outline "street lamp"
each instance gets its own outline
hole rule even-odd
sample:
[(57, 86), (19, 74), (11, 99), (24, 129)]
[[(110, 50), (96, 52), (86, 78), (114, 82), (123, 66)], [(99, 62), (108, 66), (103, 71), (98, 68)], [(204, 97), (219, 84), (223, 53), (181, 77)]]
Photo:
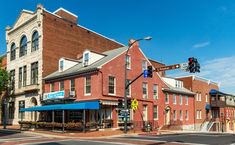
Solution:
[(133, 45), (134, 44), (139, 41), (144, 40), (150, 40), (153, 38), (149, 36), (146, 37), (142, 38), (141, 38), (134, 41), (128, 44), (128, 48), (125, 54), (125, 72), (124, 76), (125, 74), (124, 81), (124, 85), (125, 83), (124, 90), (124, 108), (125, 112), (124, 121), (124, 133), (127, 133), (127, 110), (128, 112), (127, 105), (127, 93), (126, 91), (129, 87), (127, 83), (127, 63), (126, 59), (128, 55), (129, 50)]

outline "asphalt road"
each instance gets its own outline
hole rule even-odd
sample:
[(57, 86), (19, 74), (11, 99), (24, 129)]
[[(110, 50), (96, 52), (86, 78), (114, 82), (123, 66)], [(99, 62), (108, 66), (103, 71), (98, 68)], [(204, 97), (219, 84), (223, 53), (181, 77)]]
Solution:
[(117, 145), (124, 144), (129, 145), (127, 144), (138, 145), (154, 145), (158, 144), (165, 145), (181, 145), (185, 144), (190, 145), (190, 144), (205, 145), (235, 145), (235, 134), (229, 134), (195, 133), (187, 133), (163, 135), (151, 136), (132, 135), (128, 135), (116, 137), (110, 137), (96, 138), (87, 140), (83, 139), (69, 139), (65, 137), (64, 138), (50, 137), (39, 135), (24, 133), (1, 130), (0, 131), (0, 144), (5, 143), (10, 143), (16, 145), (16, 144), (27, 145), (75, 145), (79, 144), (84, 145)]
[(62, 141), (48, 142), (44, 142), (32, 143), (20, 144), (23, 145), (123, 145), (123, 143), (116, 143), (108, 142), (98, 141), (78, 140), (64, 140), (66, 141)]
[(208, 145), (229, 145), (233, 144), (235, 145), (235, 134), (221, 134), (203, 133), (191, 133), (185, 134), (177, 134), (167, 135), (149, 136), (131, 136), (121, 137), (126, 139), (143, 140), (161, 141), (165, 141), (165, 143), (174, 143), (185, 144), (189, 144)]

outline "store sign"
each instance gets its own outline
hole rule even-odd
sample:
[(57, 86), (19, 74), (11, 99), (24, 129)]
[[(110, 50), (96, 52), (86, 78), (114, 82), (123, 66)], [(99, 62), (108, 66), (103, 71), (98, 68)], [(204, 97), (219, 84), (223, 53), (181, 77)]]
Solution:
[(43, 100), (53, 99), (64, 98), (64, 91), (56, 91), (58, 92), (45, 93), (43, 96)]

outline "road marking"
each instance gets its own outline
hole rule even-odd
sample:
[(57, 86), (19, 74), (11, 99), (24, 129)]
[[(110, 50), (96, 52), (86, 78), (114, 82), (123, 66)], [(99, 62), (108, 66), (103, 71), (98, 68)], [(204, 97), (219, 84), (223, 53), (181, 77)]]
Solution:
[(25, 140), (30, 139), (37, 139), (42, 137), (38, 137), (34, 136), (36, 137), (26, 137), (16, 138), (12, 138), (0, 139), (0, 142), (7, 141), (16, 140), (20, 140), (25, 139), (23, 140), (27, 139)]
[[(158, 142), (164, 143), (168, 141), (155, 140), (157, 139), (152, 140), (148, 139), (136, 138), (115, 138), (120, 140), (124, 139), (133, 140), (145, 141)], [(153, 139), (153, 138), (152, 137), (152, 139)]]
[(19, 144), (20, 145), (34, 145), (46, 143), (50, 143), (55, 142), (60, 143), (58, 142), (72, 141), (76, 141), (80, 142), (78, 141), (83, 142), (94, 142), (106, 144), (123, 145), (123, 144), (128, 145), (133, 145), (135, 144), (126, 143), (122, 143), (112, 142), (106, 141), (108, 142), (104, 141), (100, 141), (86, 140), (80, 139), (82, 140), (78, 139), (64, 139), (66, 140), (62, 140), (48, 141), (44, 141), (31, 143), (27, 143)]
[(190, 143), (186, 142), (188, 143), (178, 142), (166, 142), (169, 143), (174, 143), (179, 144), (192, 145), (192, 144), (195, 145), (210, 145), (208, 144), (204, 144), (194, 143)]

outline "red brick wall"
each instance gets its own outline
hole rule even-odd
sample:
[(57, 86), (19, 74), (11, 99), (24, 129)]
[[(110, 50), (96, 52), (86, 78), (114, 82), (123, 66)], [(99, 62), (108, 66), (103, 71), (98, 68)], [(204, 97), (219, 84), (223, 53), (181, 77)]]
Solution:
[[(76, 81), (77, 101), (94, 99), (107, 100), (118, 100), (118, 98), (122, 98), (124, 95), (124, 61), (125, 55), (124, 53), (109, 62), (102, 67), (99, 72), (92, 74), (91, 83), (91, 96), (84, 96), (84, 76), (76, 77)], [(158, 73), (153, 73), (153, 78), (147, 78), (141, 77), (135, 82), (131, 86), (131, 99), (136, 98), (139, 103), (139, 107), (135, 112), (133, 116), (133, 120), (142, 122), (143, 110), (143, 105), (147, 105), (148, 113), (148, 120), (153, 122), (153, 105), (158, 105), (158, 120), (154, 121), (161, 126), (164, 125), (165, 116), (165, 107), (167, 106), (164, 101), (165, 95), (161, 88), (167, 87), (165, 84), (157, 74)], [(130, 48), (129, 55), (131, 58), (131, 68), (128, 72), (128, 79), (132, 80), (138, 76), (142, 71), (142, 60), (146, 59), (141, 52), (137, 46)], [(186, 108), (189, 112), (189, 120), (186, 122), (184, 118), (183, 124), (193, 124), (193, 97), (189, 97), (189, 105), (185, 105), (185, 103), (181, 106), (172, 104), (172, 94), (170, 97), (170, 104), (171, 108), (177, 109), (179, 116), (179, 110), (182, 109), (184, 116)], [(113, 75), (116, 79), (116, 94), (112, 96), (108, 94), (108, 77)], [(148, 99), (143, 99), (142, 86), (143, 81), (148, 83)], [(158, 84), (158, 99), (154, 101), (153, 94), (153, 84)], [(113, 119), (117, 118), (116, 110), (113, 110)], [(45, 91), (48, 91), (49, 84), (45, 84)], [(65, 84), (65, 88), (69, 88), (66, 85), (70, 85), (66, 82)], [(182, 101), (185, 102), (185, 97)]]
[(77, 24), (77, 17), (74, 16), (62, 10), (60, 10), (55, 13), (56, 14), (67, 20), (72, 22), (76, 24)]
[(112, 49), (117, 48), (123, 46), (111, 40), (110, 40), (103, 37), (78, 26), (75, 24), (62, 19), (55, 16), (45, 11), (43, 11), (43, 65), (43, 77), (44, 77), (50, 74), (58, 69), (58, 62), (59, 58), (63, 57), (74, 58), (74, 60), (77, 56), (77, 54), (80, 54), (86, 49), (94, 50), (99, 52), (103, 52)]
[[(179, 94), (175, 94), (176, 96), (176, 104), (173, 104), (173, 94), (175, 93), (169, 93), (168, 91), (169, 97), (169, 103), (167, 104), (166, 105), (164, 101), (165, 107), (169, 106), (171, 109), (171, 114), (170, 119), (171, 117), (172, 124), (179, 125), (190, 125), (194, 124), (194, 97), (192, 94), (191, 96), (189, 95)], [(173, 115), (173, 110), (176, 110), (177, 114), (177, 120), (174, 120)], [(182, 110), (183, 114), (183, 120), (180, 120), (180, 110)], [(186, 110), (188, 110), (188, 119), (187, 121), (185, 117), (186, 113)], [(183, 99), (182, 100), (182, 105), (180, 105), (180, 95), (182, 95)], [(186, 105), (186, 96), (188, 96), (188, 105)]]
[[(154, 67), (157, 68), (167, 66), (164, 64), (150, 59), (149, 60)], [(160, 76), (165, 76), (165, 71), (161, 71), (160, 73), (159, 71)]]
[[(192, 76), (189, 77), (181, 78), (180, 78), (184, 83), (184, 87), (188, 88), (186, 89), (191, 89), (193, 92), (197, 93), (201, 93), (201, 101), (197, 101), (196, 98), (196, 94), (195, 97), (195, 123), (203, 123), (203, 122), (206, 118), (206, 113), (205, 106), (207, 103), (211, 103), (209, 102), (210, 98), (209, 93), (211, 89), (217, 89), (218, 91), (219, 87), (218, 86), (207, 82), (195, 79), (193, 80)], [(196, 119), (196, 110), (201, 110), (202, 115), (202, 119)], [(205, 99), (206, 93), (208, 96), (208, 102), (206, 102), (206, 97)], [(210, 116), (211, 112), (209, 112), (208, 116)]]

